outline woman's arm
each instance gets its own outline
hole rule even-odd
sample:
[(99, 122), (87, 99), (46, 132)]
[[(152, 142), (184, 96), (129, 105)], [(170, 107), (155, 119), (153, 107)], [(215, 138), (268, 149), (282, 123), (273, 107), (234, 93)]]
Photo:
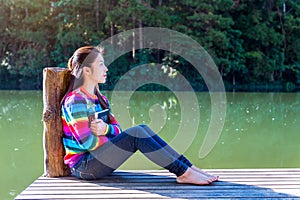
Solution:
[(66, 135), (71, 135), (75, 138), (77, 142), (72, 144), (73, 148), (77, 148), (87, 150), (93, 150), (100, 146), (108, 140), (105, 136), (97, 136), (93, 134), (89, 126), (89, 121), (87, 111), (86, 100), (80, 95), (75, 93), (71, 96), (67, 98), (64, 103), (62, 111), (64, 124), (64, 131)]

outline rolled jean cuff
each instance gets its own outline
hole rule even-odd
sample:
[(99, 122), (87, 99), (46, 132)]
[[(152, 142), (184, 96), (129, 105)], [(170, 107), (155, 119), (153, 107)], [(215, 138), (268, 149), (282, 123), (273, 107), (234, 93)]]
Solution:
[(170, 172), (174, 174), (178, 177), (182, 175), (186, 172), (189, 167), (189, 166), (178, 160), (175, 160), (174, 162), (164, 168), (170, 171)]
[(179, 160), (186, 164), (189, 168), (190, 167), (193, 165), (187, 158), (182, 155), (177, 159)]

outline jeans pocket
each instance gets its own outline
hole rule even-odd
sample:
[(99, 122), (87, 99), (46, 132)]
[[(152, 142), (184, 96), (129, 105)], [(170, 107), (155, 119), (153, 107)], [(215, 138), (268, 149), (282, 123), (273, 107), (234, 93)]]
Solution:
[(72, 168), (74, 169), (72, 169), (72, 174), (76, 177), (80, 179), (89, 180), (94, 180), (97, 178), (94, 176), (95, 175), (89, 172), (84, 172), (77, 169)]

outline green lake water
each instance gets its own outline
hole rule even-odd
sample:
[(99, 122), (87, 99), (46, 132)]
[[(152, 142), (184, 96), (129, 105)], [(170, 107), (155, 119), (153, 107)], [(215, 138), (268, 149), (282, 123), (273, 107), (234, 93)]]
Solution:
[[(216, 143), (208, 155), (203, 158), (199, 157), (199, 152), (210, 123), (217, 123), (211, 120), (211, 99), (209, 93), (196, 93), (197, 103), (190, 103), (191, 113), (186, 107), (186, 102), (182, 102), (176, 97), (180, 94), (188, 97), (196, 94), (187, 92), (135, 92), (130, 97), (130, 102), (122, 101), (129, 93), (117, 91), (116, 95), (120, 100), (113, 101), (111, 106), (123, 129), (141, 123), (150, 124), (153, 129), (158, 131), (159, 135), (170, 143), (178, 137), (183, 137), (182, 142), (172, 147), (180, 150), (182, 146), (186, 147), (183, 153), (196, 165), (201, 168), (300, 168), (300, 149), (299, 145), (300, 139), (300, 93), (226, 93), (226, 116), (220, 137), (216, 139)], [(1, 159), (0, 166), (1, 185), (0, 190), (0, 199), (12, 199), (43, 173), (43, 124), (41, 120), (43, 107), (41, 91), (0, 91), (0, 129), (1, 133), (0, 148)], [(120, 169), (160, 169), (140, 154), (135, 154)], [(126, 109), (116, 112), (114, 102)], [(182, 112), (188, 115), (189, 120), (182, 119)], [(110, 99), (113, 92), (104, 92)], [(199, 116), (194, 116), (196, 112), (191, 111), (199, 109)], [(189, 130), (197, 132), (190, 136)], [(186, 130), (183, 134), (177, 130)], [(199, 123), (196, 121), (192, 119), (200, 119)]]

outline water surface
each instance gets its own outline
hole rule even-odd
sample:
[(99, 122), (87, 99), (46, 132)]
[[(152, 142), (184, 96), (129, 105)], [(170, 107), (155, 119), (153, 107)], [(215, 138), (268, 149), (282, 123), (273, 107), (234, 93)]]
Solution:
[[(211, 106), (209, 93), (197, 93), (198, 105), (191, 104), (191, 109), (195, 111), (196, 105), (200, 111), (200, 121), (194, 138), (183, 138), (184, 143), (173, 147), (180, 150), (180, 146), (186, 146), (187, 150), (183, 153), (195, 164), (202, 168), (300, 168), (300, 153), (299, 146), (300, 136), (299, 132), (300, 124), (300, 94), (296, 93), (227, 93), (227, 109), (224, 127), (220, 136), (211, 152), (201, 160), (199, 156), (199, 151), (208, 128), (210, 122)], [(0, 91), (0, 128), (2, 140), (0, 140), (1, 168), (0, 175), (1, 179), (0, 199), (12, 199), (43, 173), (43, 153), (42, 140), (43, 136), (42, 109), (42, 93), (38, 91)], [(124, 129), (132, 125), (144, 123), (151, 124), (152, 128), (159, 131), (159, 135), (170, 143), (175, 137), (183, 137), (186, 133), (178, 133), (180, 126), (187, 126), (187, 130), (194, 130), (195, 122), (181, 119), (182, 109), (181, 103), (173, 92), (135, 92), (131, 97), (129, 103), (121, 101), (129, 114), (131, 118), (123, 118), (128, 114), (114, 110), (115, 104), (112, 108)], [(138, 153), (127, 161), (121, 168), (126, 169), (160, 169)], [(116, 95), (121, 99), (126, 96), (126, 92), (120, 92)], [(190, 119), (199, 118), (191, 112)], [(106, 96), (111, 97), (111, 92), (105, 92)], [(183, 95), (193, 95), (187, 92)]]

